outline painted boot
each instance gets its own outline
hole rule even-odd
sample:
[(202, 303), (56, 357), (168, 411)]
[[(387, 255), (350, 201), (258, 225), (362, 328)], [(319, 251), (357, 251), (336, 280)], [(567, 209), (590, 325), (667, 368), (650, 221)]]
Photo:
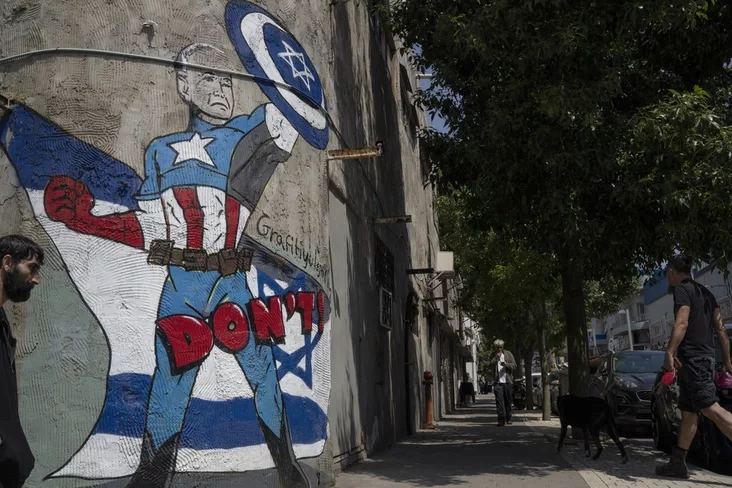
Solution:
[(658, 476), (673, 478), (686, 479), (690, 477), (686, 463), (686, 459), (687, 451), (674, 446), (669, 462), (663, 464), (657, 465), (655, 471)]
[(311, 488), (311, 484), (295, 456), (289, 431), (286, 419), (286, 415), (283, 415), (280, 431), (282, 435), (278, 437), (260, 420), (260, 425), (267, 444), (274, 461), (279, 477), (282, 488)]
[(142, 449), (139, 468), (128, 483), (127, 488), (166, 488), (170, 486), (175, 469), (178, 440), (181, 434), (175, 434), (167, 440), (156, 450), (154, 449), (151, 436), (148, 431), (144, 433), (143, 440)]

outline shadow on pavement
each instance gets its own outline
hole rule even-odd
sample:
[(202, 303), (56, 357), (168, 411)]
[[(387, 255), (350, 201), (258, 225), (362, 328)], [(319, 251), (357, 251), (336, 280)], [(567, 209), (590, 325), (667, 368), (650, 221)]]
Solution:
[(388, 486), (376, 482), (403, 483), (419, 486), (442, 486), (468, 484), (475, 486), (522, 486), (533, 480), (538, 481), (542, 486), (583, 487), (588, 486), (568, 463), (538, 434), (525, 426), (516, 412), (513, 426), (499, 427), (494, 426), (497, 420), (491, 396), (480, 396), (477, 405), (460, 409), (440, 422), (437, 430), (419, 432), (383, 453), (347, 469), (338, 479), (337, 487), (372, 486)]
[[(629, 462), (623, 466), (618, 449), (609, 437), (601, 435), (604, 450), (599, 460), (593, 460), (584, 456), (584, 439), (567, 439), (562, 452), (563, 456), (575, 469), (595, 471), (601, 474), (604, 481), (608, 479), (611, 487), (622, 482), (622, 486), (646, 486), (653, 480), (652, 486), (732, 486), (732, 478), (714, 473), (689, 465), (692, 477), (689, 481), (664, 479), (655, 475), (655, 466), (667, 460), (666, 455), (654, 449), (651, 439), (637, 438), (620, 438), (629, 454)], [(542, 422), (536, 413), (525, 412), (520, 415), (532, 430), (542, 435), (546, 441), (554, 450), (557, 446), (560, 430), (559, 421)], [(592, 453), (595, 454), (595, 445), (591, 442)]]

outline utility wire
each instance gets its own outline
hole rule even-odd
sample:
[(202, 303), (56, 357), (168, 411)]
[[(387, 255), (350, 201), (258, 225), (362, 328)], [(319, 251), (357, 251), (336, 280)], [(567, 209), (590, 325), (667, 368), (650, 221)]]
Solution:
[[(326, 119), (329, 126), (333, 131), (341, 144), (347, 149), (351, 148), (336, 125), (329, 113), (308, 94), (286, 83), (238, 71), (190, 63), (184, 63), (161, 57), (115, 51), (85, 48), (57, 47), (53, 48), (29, 51), (0, 59), (0, 66), (23, 59), (55, 54), (77, 54), (119, 57), (154, 62), (171, 66), (176, 69), (191, 68), (226, 74), (239, 78), (254, 81), (258, 83), (278, 87), (292, 92), (321, 113)], [(378, 200), (380, 209), (383, 213), (383, 204), (375, 187), (359, 158), (358, 164), (363, 175)], [(12, 109), (12, 100), (0, 95), (0, 108)]]

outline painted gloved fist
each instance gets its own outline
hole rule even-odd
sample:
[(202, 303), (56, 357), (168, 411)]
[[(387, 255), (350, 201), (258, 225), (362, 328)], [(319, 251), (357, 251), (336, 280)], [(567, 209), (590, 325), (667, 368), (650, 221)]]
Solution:
[(44, 193), (44, 204), (46, 212), (50, 219), (64, 223), (72, 230), (77, 230), (91, 223), (94, 219), (91, 211), (94, 206), (94, 199), (89, 189), (84, 183), (65, 176), (55, 176), (49, 180)]

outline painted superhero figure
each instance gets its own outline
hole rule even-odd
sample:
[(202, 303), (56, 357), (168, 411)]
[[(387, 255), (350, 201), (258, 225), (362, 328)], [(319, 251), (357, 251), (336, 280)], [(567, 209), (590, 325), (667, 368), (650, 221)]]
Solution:
[(147, 412), (140, 465), (128, 487), (160, 487), (169, 485), (175, 470), (177, 449), (187, 409), (198, 370), (214, 346), (234, 355), (254, 393), (258, 421), (284, 487), (309, 487), (309, 482), (294, 454), (271, 342), (280, 338), (257, 335), (249, 303), (252, 299), (246, 276), (251, 254), (238, 246), (245, 226), (276, 166), (288, 159), (299, 134), (272, 103), (262, 105), (250, 114), (232, 118), (235, 100), (230, 76), (187, 68), (187, 64), (226, 66), (225, 53), (206, 44), (191, 44), (177, 56), (177, 92), (191, 109), (190, 125), (186, 131), (162, 136), (152, 141), (146, 149), (144, 181), (137, 196), (139, 210), (103, 216), (93, 216), (94, 197), (83, 183), (64, 177), (54, 177), (45, 190), (46, 214), (76, 231), (101, 237), (149, 251), (148, 264), (168, 266), (168, 276), (160, 298), (155, 343), (156, 365)]

